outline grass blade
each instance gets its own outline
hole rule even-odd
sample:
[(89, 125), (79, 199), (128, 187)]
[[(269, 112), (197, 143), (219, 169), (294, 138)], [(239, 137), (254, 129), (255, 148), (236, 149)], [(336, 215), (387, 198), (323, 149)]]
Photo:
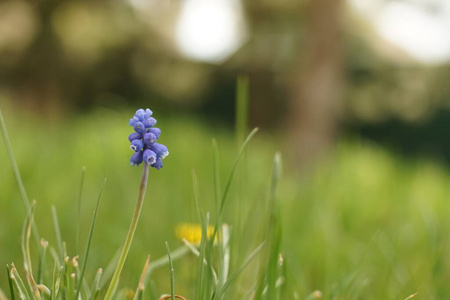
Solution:
[(84, 275), (88, 259), (90, 248), (94, 230), (95, 225), (100, 201), (104, 188), (106, 184), (106, 178), (105, 178), (101, 187), (99, 195), (93, 215), (92, 221), (86, 246), (85, 253), (81, 270), (80, 276), (78, 280), (78, 285), (76, 291), (75, 299), (79, 299), (78, 298), (80, 294)]
[(62, 241), (60, 230), (57, 213), (55, 206), (52, 205), (51, 207), (55, 233), (57, 241), (59, 256), (60, 264), (63, 265), (64, 263), (64, 255)]
[(78, 199), (77, 204), (77, 216), (76, 235), (76, 254), (79, 254), (79, 245), (80, 233), (80, 229), (81, 223), (80, 225), (81, 217), (81, 211), (82, 193), (84, 184), (85, 172), (86, 168), (84, 166), (82, 169), (81, 181), (80, 186)]
[(203, 283), (205, 280), (207, 283), (211, 282), (211, 274), (213, 275), (214, 281), (217, 281), (217, 276), (213, 268), (209, 272), (205, 273), (204, 270), (204, 265), (207, 264), (206, 257), (206, 253), (208, 242), (208, 237), (209, 215), (207, 212), (205, 220), (202, 225), (202, 233), (200, 245), (199, 260), (198, 264), (197, 285), (195, 294), (196, 296), (196, 300), (201, 300), (203, 297), (204, 286)]
[[(64, 288), (66, 287), (65, 278), (65, 273), (66, 269), (65, 266), (60, 264), (57, 256), (55, 256), (55, 260), (53, 272), (52, 285), (51, 296), (51, 300), (54, 300), (62, 298), (65, 300)], [(60, 297), (59, 298), (60, 292), (64, 296)]]
[[(248, 144), (253, 137), (258, 131), (258, 128), (254, 128), (247, 137), (240, 149), (237, 156), (229, 175), (227, 183), (223, 194), (221, 198), (218, 194), (220, 194), (219, 186), (218, 165), (218, 158), (217, 143), (213, 139), (214, 158), (215, 156), (214, 163), (215, 173), (216, 195), (217, 199), (219, 199), (217, 202), (218, 207), (217, 220), (215, 228), (209, 245), (211, 248), (218, 231), (219, 227), (221, 227), (221, 217), (223, 209), (231, 184), (233, 178), (239, 161), (245, 150)], [(219, 239), (218, 239), (220, 244), (220, 237)]]
[(240, 274), (253, 259), (257, 254), (261, 251), (265, 244), (265, 242), (263, 242), (256, 248), (255, 248), (239, 267), (232, 273), (222, 288), (221, 294), (223, 294), (225, 291), (230, 285)]
[(92, 294), (90, 299), (93, 300), (97, 299), (100, 291), (100, 281), (103, 273), (103, 269), (101, 268), (99, 268), (96, 273), (96, 276), (95, 276), (92, 288), (91, 287)]
[[(31, 206), (24, 186), (20, 173), (14, 154), (11, 143), (10, 141), (1, 109), (0, 110), (0, 126), (2, 134), (8, 155), (13, 171), (19, 190), (21, 196), (22, 202), (26, 210), (26, 213), (29, 214), (31, 210)], [(38, 245), (40, 240), (39, 233), (37, 227), (33, 224), (33, 237), (35, 241), (36, 245)]]
[(271, 183), (270, 196), (270, 200), (272, 208), (275, 209), (276, 207), (276, 203), (275, 203), (277, 195), (277, 191), (280, 178), (281, 178), (282, 168), (282, 162), (281, 155), (278, 151), (275, 155), (273, 165), (272, 179)]
[[(233, 221), (233, 226), (235, 234), (233, 236), (235, 253), (241, 253), (242, 247), (241, 238), (239, 238), (240, 233), (244, 234), (246, 230), (243, 222), (245, 218), (244, 213), (244, 205), (247, 201), (248, 171), (246, 160), (246, 152), (243, 155), (242, 161), (239, 166), (237, 171), (236, 178), (237, 187), (235, 196), (235, 202), (233, 206), (234, 214), (236, 217)], [(249, 105), (249, 76), (241, 74), (237, 78), (236, 90), (235, 117), (235, 140), (237, 150), (242, 145), (249, 131), (248, 123), (249, 111), (248, 113)]]
[(39, 258), (38, 270), (37, 281), (40, 283), (44, 282), (44, 271), (46, 263), (46, 254), (48, 246), (48, 242), (43, 239), (41, 239), (41, 241), (40, 246), (41, 244)]
[(197, 215), (202, 225), (203, 225), (204, 221), (203, 218), (203, 214), (202, 210), (200, 206), (199, 200), (200, 198), (199, 194), (198, 183), (196, 175), (194, 168), (191, 172), (192, 174), (193, 185), (194, 193), (194, 197), (196, 208)]
[(110, 279), (113, 275), (114, 272), (121, 253), (122, 248), (118, 248), (115, 253), (113, 257), (102, 272), (102, 277), (99, 284), (99, 287), (101, 290)]
[(145, 287), (145, 276), (147, 272), (149, 265), (150, 259), (150, 255), (148, 255), (147, 259), (144, 266), (143, 271), (142, 271), (138, 286), (134, 296), (133, 300), (140, 300), (142, 299)]
[(283, 296), (286, 292), (287, 289), (282, 289), (283, 285), (285, 285), (286, 281), (286, 274), (287, 276), (286, 268), (284, 263), (284, 259), (281, 254), (280, 254), (278, 258), (277, 268), (276, 291), (276, 299), (284, 299)]
[(213, 151), (213, 161), (214, 181), (214, 186), (216, 205), (216, 218), (219, 218), (220, 213), (221, 191), (220, 183), (219, 168), (220, 163), (219, 160), (219, 155), (217, 142), (214, 138), (212, 141)]
[(183, 239), (183, 243), (184, 242), (186, 246), (188, 246), (192, 253), (198, 257), (200, 258), (199, 261), (200, 263), (203, 262), (202, 265), (205, 265), (209, 267), (210, 271), (212, 274), (215, 282), (219, 281), (218, 280), (218, 277), (216, 271), (215, 271), (213, 266), (207, 262), (205, 258), (201, 259), (201, 254), (195, 246), (185, 239)]
[(32, 290), (35, 297), (39, 300), (41, 299), (39, 290), (35, 282), (33, 275), (31, 256), (30, 245), (30, 238), (32, 230), (33, 219), (36, 203), (34, 200), (32, 203), (30, 212), (27, 217), (24, 225), (22, 237), (22, 249), (24, 260), (24, 264), (27, 280)]
[(225, 282), (228, 276), (230, 261), (230, 234), (229, 232), (230, 230), (227, 224), (223, 224), (222, 227), (222, 236), (223, 240), (221, 244), (222, 248), (222, 253), (223, 257), (222, 262), (221, 276), (218, 278), (222, 278), (223, 282), (224, 283), (219, 283), (221, 288)]
[(64, 261), (63, 278), (64, 282), (63, 289), (63, 299), (66, 300), (73, 300), (75, 291), (74, 281), (72, 277), (73, 272), (73, 266), (70, 262), (70, 261), (69, 257), (65, 255)]
[(418, 293), (417, 292), (411, 295), (404, 299), (407, 300), (414, 298)]
[(61, 289), (61, 284), (64, 280), (64, 266), (60, 266), (58, 267), (56, 263), (57, 262), (57, 258), (55, 261), (55, 265), (53, 285), (53, 290), (51, 295), (51, 299), (57, 299)]
[(229, 175), (227, 183), (225, 187), (224, 193), (223, 193), (220, 205), (219, 213), (222, 213), (225, 202), (226, 199), (228, 194), (231, 183), (235, 173), (235, 171), (239, 161), (243, 154), (248, 144), (253, 137), (258, 131), (259, 130), (258, 128), (254, 128), (250, 133), (244, 142), (240, 149)]
[(38, 284), (38, 287), (41, 293), (43, 294), (44, 298), (44, 299), (48, 299), (50, 297), (51, 293), (50, 289), (46, 286), (43, 284)]
[(15, 300), (15, 296), (13, 283), (10, 275), (11, 273), (11, 268), (7, 265), (6, 267), (7, 271), (7, 275), (9, 286), (11, 298), (11, 300)]
[(57, 289), (56, 283), (57, 279), (58, 269), (58, 257), (57, 259), (56, 257), (54, 266), (53, 270), (52, 285), (51, 300), (52, 300), (56, 299)]
[(194, 300), (201, 300), (201, 295), (203, 287), (204, 264), (202, 263), (204, 259), (207, 239), (207, 230), (209, 219), (209, 214), (206, 218), (206, 223), (203, 219), (203, 214), (199, 202), (199, 195), (197, 179), (196, 175), (195, 170), (192, 170), (192, 176), (194, 192), (194, 197), (196, 206), (197, 214), (201, 224), (202, 229), (202, 233), (200, 245), (200, 254), (199, 252), (200, 259), (198, 265), (195, 294), (194, 296)]
[(23, 282), (23, 281), (18, 273), (16, 268), (14, 264), (12, 262), (11, 266), (10, 277), (12, 281), (15, 285), (17, 289), (19, 292), (20, 299), (26, 300), (31, 299)]
[(171, 300), (173, 300), (175, 299), (174, 278), (174, 271), (172, 259), (169, 246), (167, 241), (165, 242), (168, 255), (170, 268), (171, 286)]
[[(213, 139), (214, 168), (214, 178), (215, 188), (216, 196), (215, 194), (216, 202), (216, 222), (214, 232), (212, 237), (208, 244), (207, 248), (205, 250), (206, 255), (205, 256), (207, 261), (211, 261), (212, 250), (216, 235), (217, 236), (217, 240), (219, 252), (218, 269), (220, 271), (218, 279), (215, 283), (219, 290), (225, 281), (222, 277), (223, 273), (221, 271), (223, 269), (224, 261), (223, 256), (224, 258), (223, 251), (221, 233), (220, 229), (222, 228), (222, 213), (221, 192), (219, 172), (219, 155), (217, 141)], [(213, 300), (215, 297), (220, 296), (215, 294)]]
[(269, 245), (268, 250), (267, 259), (268, 263), (266, 267), (261, 269), (261, 275), (255, 296), (255, 300), (262, 299), (264, 291), (265, 289), (267, 295), (266, 299), (276, 299), (276, 285), (277, 279), (278, 257), (280, 252), (281, 242), (281, 228), (278, 216), (278, 208), (276, 204), (277, 191), (279, 180), (281, 176), (281, 155), (277, 152), (274, 159), (269, 196), (269, 203), (268, 207), (269, 215), (269, 226), (267, 232), (269, 233), (268, 242)]
[[(168, 256), (164, 256), (150, 263), (147, 272), (144, 282), (146, 286), (148, 281), (150, 277), (150, 276), (154, 270), (170, 263)], [(189, 253), (189, 248), (185, 245), (183, 245), (175, 250), (171, 253), (171, 257), (172, 261), (174, 261), (182, 257), (188, 253)]]
[[(226, 184), (225, 189), (221, 197), (220, 196), (220, 189), (218, 171), (219, 167), (218, 160), (218, 150), (217, 143), (213, 139), (214, 161), (214, 172), (216, 189), (216, 194), (217, 216), (215, 227), (211, 239), (208, 244), (206, 251), (207, 255), (206, 256), (207, 261), (209, 261), (212, 250), (213, 244), (215, 240), (216, 236), (218, 236), (217, 240), (219, 245), (218, 244), (219, 252), (219, 269), (222, 270), (224, 263), (224, 256), (222, 244), (222, 239), (220, 230), (218, 230), (222, 228), (222, 216), (223, 210), (233, 178), (237, 168), (237, 166), (248, 144), (253, 137), (257, 132), (259, 128), (254, 128), (247, 137), (240, 149), (231, 170)], [(223, 290), (223, 286), (227, 278), (223, 278), (224, 273), (221, 271), (219, 275), (217, 294), (214, 294), (213, 299), (222, 299), (221, 291)]]
[(100, 289), (97, 289), (94, 293), (92, 299), (94, 300), (98, 299), (100, 291)]
[(276, 288), (278, 263), (278, 259), (280, 251), (281, 243), (281, 227), (279, 221), (278, 213), (278, 209), (276, 203), (277, 189), (279, 180), (281, 176), (281, 155), (278, 153), (276, 153), (274, 160), (271, 186), (269, 203), (270, 223), (269, 233), (271, 234), (270, 239), (270, 253), (268, 269), (266, 273), (268, 277), (267, 284), (268, 289), (267, 292), (267, 299), (276, 299)]

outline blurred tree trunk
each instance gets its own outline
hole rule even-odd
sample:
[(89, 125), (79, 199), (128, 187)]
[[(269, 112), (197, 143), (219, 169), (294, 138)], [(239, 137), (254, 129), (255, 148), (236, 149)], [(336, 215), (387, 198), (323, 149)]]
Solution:
[(341, 106), (341, 94), (343, 83), (342, 55), (341, 42), (341, 16), (342, 0), (311, 0), (309, 2), (305, 41), (305, 52), (301, 51), (303, 57), (299, 57), (298, 62), (291, 85), (291, 99), (287, 123), (288, 127), (288, 148), (291, 152), (292, 161), (299, 167), (303, 169), (309, 167), (333, 145), (338, 125), (338, 117)]

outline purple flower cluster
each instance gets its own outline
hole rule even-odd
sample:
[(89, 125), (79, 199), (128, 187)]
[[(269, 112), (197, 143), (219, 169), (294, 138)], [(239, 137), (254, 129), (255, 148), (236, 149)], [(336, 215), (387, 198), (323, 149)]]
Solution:
[(158, 170), (163, 167), (162, 161), (169, 153), (167, 147), (156, 142), (162, 132), (159, 128), (153, 127), (156, 123), (156, 119), (150, 116), (153, 114), (151, 110), (147, 108), (146, 110), (142, 109), (137, 110), (133, 118), (130, 118), (129, 125), (134, 127), (135, 132), (131, 133), (128, 138), (131, 144), (130, 147), (135, 152), (130, 159), (130, 164), (133, 166), (139, 166), (143, 161), (147, 163)]

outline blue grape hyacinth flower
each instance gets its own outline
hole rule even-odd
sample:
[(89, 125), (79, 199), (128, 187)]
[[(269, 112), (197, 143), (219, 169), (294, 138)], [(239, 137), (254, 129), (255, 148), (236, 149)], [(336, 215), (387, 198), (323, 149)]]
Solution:
[(137, 110), (134, 116), (129, 121), (129, 125), (132, 126), (135, 132), (131, 133), (128, 137), (130, 143), (130, 147), (135, 153), (131, 156), (130, 163), (133, 166), (138, 166), (143, 162), (144, 162), (159, 170), (163, 167), (162, 161), (169, 153), (167, 147), (155, 142), (160, 138), (161, 131), (159, 128), (153, 127), (157, 122), (155, 118), (151, 117), (153, 113), (148, 107), (146, 110), (142, 109)]

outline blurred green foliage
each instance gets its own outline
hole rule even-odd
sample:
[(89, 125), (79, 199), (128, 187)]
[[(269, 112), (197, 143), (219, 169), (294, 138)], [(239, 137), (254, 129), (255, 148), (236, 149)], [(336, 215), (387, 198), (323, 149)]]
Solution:
[[(341, 142), (329, 160), (322, 162), (312, 174), (301, 178), (294, 176), (287, 165), (285, 174), (280, 181), (278, 200), (283, 235), (281, 249), (286, 267), (286, 288), (304, 298), (315, 290), (321, 290), (327, 299), (403, 299), (417, 291), (425, 299), (444, 299), (450, 296), (448, 285), (450, 262), (446, 254), (450, 246), (448, 217), (450, 208), (447, 204), (450, 194), (448, 171), (432, 162), (424, 160), (408, 160), (394, 155), (373, 144), (350, 140)], [(87, 167), (82, 209), (82, 241), (86, 240), (89, 223), (103, 178), (108, 178), (101, 204), (86, 277), (93, 278), (97, 267), (105, 267), (123, 242), (136, 199), (140, 170), (128, 165), (130, 153), (127, 138), (130, 131), (127, 121), (133, 111), (96, 110), (89, 114), (62, 120), (54, 120), (24, 111), (14, 111), (8, 107), (3, 110), (16, 156), (30, 199), (37, 199), (36, 220), (41, 236), (56, 245), (49, 206), (55, 205), (58, 211), (63, 239), (67, 242), (68, 255), (75, 256), (77, 198), (82, 166)], [(186, 117), (161, 115), (154, 107), (158, 125), (164, 132), (161, 141), (169, 147), (170, 153), (162, 170), (150, 172), (147, 198), (130, 255), (124, 270), (121, 286), (135, 287), (146, 256), (150, 252), (152, 260), (165, 255), (164, 241), (168, 241), (173, 249), (182, 244), (175, 236), (175, 228), (180, 222), (197, 222), (191, 176), (194, 167), (198, 178), (200, 199), (205, 211), (214, 212), (213, 160), (211, 138), (215, 137), (219, 143), (220, 175), (223, 181), (231, 168), (237, 149), (233, 136), (218, 123), (210, 124)], [(259, 134), (250, 145), (243, 162), (245, 177), (236, 177), (241, 184), (234, 182), (223, 220), (231, 225), (233, 238), (232, 269), (236, 267), (261, 242), (267, 223), (266, 207), (273, 157), (278, 143), (273, 137)], [(0, 148), (0, 229), (0, 262), (21, 265), (20, 236), (25, 214), (4, 147)], [(177, 293), (190, 297), (195, 286), (195, 257), (189, 256), (175, 263)], [(240, 300), (253, 282), (257, 265), (253, 265), (238, 278), (238, 283), (229, 292)], [(166, 267), (154, 272), (155, 286), (160, 294), (170, 290), (169, 272)], [(6, 290), (5, 272), (0, 274), (1, 288)]]
[[(170, 1), (171, 5), (156, 5), (156, 0), (139, 7), (139, 1), (50, 1), (31, 4), (25, 1), (0, 2), (0, 99), (17, 159), (30, 199), (37, 199), (36, 221), (43, 236), (56, 245), (49, 206), (56, 205), (69, 253), (75, 255), (77, 198), (82, 166), (87, 168), (82, 210), (83, 242), (103, 178), (108, 177), (92, 248), (91, 270), (105, 266), (122, 245), (135, 202), (140, 172), (127, 164), (131, 154), (126, 137), (131, 132), (126, 123), (133, 111), (123, 107), (150, 99), (158, 109), (156, 116), (163, 131), (163, 143), (168, 145), (171, 153), (161, 171), (151, 173), (147, 201), (121, 284), (134, 287), (147, 254), (155, 259), (165, 254), (164, 241), (168, 240), (172, 248), (182, 244), (175, 238), (174, 229), (179, 222), (196, 222), (191, 173), (194, 167), (198, 177), (202, 204), (207, 211), (215, 212), (211, 138), (218, 139), (221, 161), (221, 178), (226, 179), (237, 151), (235, 140), (229, 130), (232, 117), (236, 73), (250, 73), (250, 122), (276, 130), (282, 127), (295, 69), (304, 67), (305, 21), (308, 16), (306, 1), (243, 1), (250, 34), (242, 48), (221, 65), (194, 62), (182, 57), (176, 48), (173, 33), (180, 7), (178, 1)], [(448, 170), (427, 159), (407, 159), (352, 137), (345, 141), (339, 141), (330, 158), (320, 163), (313, 173), (300, 178), (294, 175), (289, 162), (279, 190), (283, 238), (282, 250), (288, 270), (287, 285), (303, 298), (319, 288), (329, 298), (402, 299), (417, 291), (425, 299), (444, 299), (450, 297), (448, 282), (450, 263), (445, 254), (449, 247), (448, 200), (450, 191)], [(345, 8), (343, 30), (345, 101), (340, 123), (346, 131), (387, 143), (404, 152), (424, 152), (449, 161), (448, 114), (450, 91), (448, 66), (425, 66), (412, 62), (394, 47), (380, 40), (364, 21)], [(266, 216), (264, 212), (274, 152), (285, 142), (279, 130), (277, 137), (260, 133), (250, 146), (226, 208), (225, 221), (232, 225), (236, 245), (232, 263), (234, 267), (261, 241)], [(25, 215), (4, 147), (0, 147), (0, 239), (0, 263), (20, 262), (20, 234)], [(195, 284), (191, 271), (196, 259), (192, 257), (175, 263), (179, 293), (190, 295)], [(154, 274), (159, 293), (169, 291), (169, 271), (161, 269)], [(242, 296), (256, 275), (251, 270), (244, 273), (234, 293)], [(185, 113), (196, 110), (209, 117), (206, 122)], [(4, 290), (5, 274), (0, 272), (0, 283)], [(15, 106), (7, 106), (6, 98), (11, 98)], [(85, 276), (94, 277), (93, 270)]]

